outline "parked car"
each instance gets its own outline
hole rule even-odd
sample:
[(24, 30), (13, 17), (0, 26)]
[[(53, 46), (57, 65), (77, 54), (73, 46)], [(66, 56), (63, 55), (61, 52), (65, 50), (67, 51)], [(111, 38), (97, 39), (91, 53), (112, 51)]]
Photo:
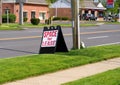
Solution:
[(113, 19), (114, 18), (110, 15), (106, 15), (108, 16), (104, 16), (104, 20), (107, 21), (112, 21)]
[(85, 20), (97, 20), (97, 16), (96, 18), (93, 14), (83, 14), (83, 15), (82, 19)]
[(112, 22), (117, 21), (117, 20), (119, 17), (119, 15), (118, 15), (112, 14), (114, 15), (110, 15), (104, 16), (104, 20), (107, 21), (111, 21)]

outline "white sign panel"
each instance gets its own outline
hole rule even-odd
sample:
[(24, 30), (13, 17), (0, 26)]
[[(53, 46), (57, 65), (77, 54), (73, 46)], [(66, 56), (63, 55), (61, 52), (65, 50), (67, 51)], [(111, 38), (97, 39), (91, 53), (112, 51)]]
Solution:
[(58, 33), (58, 30), (53, 30), (49, 31), (44, 31), (43, 35), (43, 39), (42, 42), (41, 47), (55, 47), (56, 45)]

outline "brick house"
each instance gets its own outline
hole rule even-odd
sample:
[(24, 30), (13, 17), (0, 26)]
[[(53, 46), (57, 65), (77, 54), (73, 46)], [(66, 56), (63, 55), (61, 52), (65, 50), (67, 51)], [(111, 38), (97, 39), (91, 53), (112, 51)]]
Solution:
[[(103, 21), (103, 18), (104, 12), (106, 9), (101, 3), (97, 2), (94, 0), (80, 0), (80, 9), (79, 7), (80, 11), (80, 15), (82, 16), (84, 14), (93, 14), (96, 18), (97, 16), (97, 20), (102, 21)], [(71, 18), (71, 0), (57, 0), (55, 3), (51, 4), (50, 9), (50, 16), (55, 16), (59, 17), (66, 16), (70, 18)]]
[[(26, 1), (28, 2), (24, 3), (23, 10), (23, 17), (24, 17), (28, 18), (27, 22), (30, 22), (30, 19), (33, 18), (38, 18), (42, 21), (45, 21), (43, 20), (48, 19), (49, 15), (49, 11), (48, 4), (47, 5), (46, 0), (28, 0)], [(19, 22), (19, 4), (15, 2), (17, 1), (15, 0), (3, 0), (2, 9), (2, 13), (4, 14), (9, 13), (17, 15), (16, 16), (16, 22)]]

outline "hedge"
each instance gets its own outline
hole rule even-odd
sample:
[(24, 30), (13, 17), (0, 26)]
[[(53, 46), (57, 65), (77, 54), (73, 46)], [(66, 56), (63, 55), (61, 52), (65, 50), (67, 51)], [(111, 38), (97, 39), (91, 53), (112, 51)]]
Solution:
[[(9, 23), (15, 23), (16, 19), (16, 15), (12, 14), (9, 14), (8, 17), (9, 19)], [(3, 23), (7, 23), (7, 14), (3, 14), (2, 17), (2, 21)]]
[(33, 18), (32, 17), (31, 22), (33, 25), (38, 25), (40, 23), (40, 19), (38, 18)]

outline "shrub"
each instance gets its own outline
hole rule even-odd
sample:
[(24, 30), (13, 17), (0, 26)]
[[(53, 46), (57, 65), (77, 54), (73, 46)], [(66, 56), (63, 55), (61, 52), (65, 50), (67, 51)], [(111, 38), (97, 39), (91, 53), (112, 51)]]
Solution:
[(40, 19), (38, 18), (33, 18), (32, 17), (31, 22), (33, 25), (38, 25), (40, 23)]
[[(8, 16), (9, 20), (10, 23), (14, 23), (16, 20), (16, 16), (13, 14), (10, 14), (8, 15), (9, 17)], [(2, 15), (2, 21), (3, 23), (7, 23), (7, 14), (3, 14), (5, 15)]]
[(45, 22), (45, 24), (51, 24), (51, 19), (46, 19)]
[(67, 17), (62, 17), (61, 20), (65, 20), (65, 21), (70, 19)]
[(24, 17), (24, 22), (27, 22), (28, 18), (26, 17)]
[(62, 19), (59, 17), (55, 17), (54, 16), (53, 21), (60, 20)]
[(3, 15), (2, 16), (2, 22), (5, 23), (7, 22), (7, 15), (5, 14)]
[(16, 19), (16, 16), (13, 14), (9, 14), (9, 19), (10, 23), (15, 23)]
[(55, 17), (54, 16), (53, 21), (62, 20), (69, 20), (69, 18), (67, 17)]

